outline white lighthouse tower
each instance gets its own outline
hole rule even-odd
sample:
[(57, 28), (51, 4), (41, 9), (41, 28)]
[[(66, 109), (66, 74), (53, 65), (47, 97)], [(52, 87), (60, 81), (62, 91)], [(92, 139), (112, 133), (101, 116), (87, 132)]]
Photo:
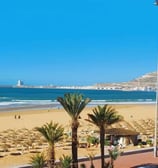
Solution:
[(22, 87), (24, 85), (23, 81), (19, 80), (18, 79), (17, 85), (18, 87)]

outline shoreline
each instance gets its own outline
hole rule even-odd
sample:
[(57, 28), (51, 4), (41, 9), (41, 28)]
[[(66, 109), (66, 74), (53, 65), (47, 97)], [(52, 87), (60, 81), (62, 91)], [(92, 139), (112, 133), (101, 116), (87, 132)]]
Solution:
[(51, 105), (53, 104), (49, 105), (41, 105), (27, 106), (22, 106), (16, 107), (18, 106), (14, 107), (0, 107), (0, 113), (3, 112), (14, 112), (24, 110), (24, 111), (31, 110), (44, 110), (48, 109), (59, 108), (55, 105)]
[[(8, 106), (4, 107), (0, 106), (0, 113), (3, 112), (14, 112), (24, 110), (24, 111), (29, 110), (39, 110), (54, 109), (58, 109), (63, 107), (57, 102), (56, 102), (52, 104), (43, 104), (31, 105), (15, 106)], [(94, 100), (94, 101), (92, 100), (87, 106), (88, 108), (92, 108), (97, 106), (100, 105), (102, 106), (103, 105), (107, 104), (111, 106), (116, 105), (156, 105), (156, 104), (155, 100), (154, 102), (107, 102), (103, 100)]]

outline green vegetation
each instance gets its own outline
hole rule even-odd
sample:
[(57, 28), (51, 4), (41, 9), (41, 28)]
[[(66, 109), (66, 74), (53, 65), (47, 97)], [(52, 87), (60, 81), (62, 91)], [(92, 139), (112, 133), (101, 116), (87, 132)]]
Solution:
[(99, 139), (97, 137), (93, 136), (88, 136), (87, 139), (87, 141), (90, 147), (90, 144), (94, 145), (98, 145), (99, 143)]
[(73, 94), (67, 93), (69, 94), (65, 94), (64, 97), (58, 97), (57, 100), (62, 105), (65, 110), (69, 115), (70, 116), (72, 121), (71, 120), (72, 136), (72, 167), (74, 168), (78, 168), (78, 138), (77, 133), (79, 125), (79, 118), (81, 113), (86, 106), (91, 100), (89, 98), (83, 99), (83, 96), (80, 94)]
[(30, 162), (33, 168), (44, 168), (44, 167), (46, 164), (46, 160), (43, 154), (38, 154), (40, 153), (36, 154), (36, 155), (31, 157), (31, 162)]
[(60, 162), (60, 164), (61, 168), (71, 168), (72, 158), (72, 157), (67, 155), (63, 155), (63, 156), (59, 158)]
[(101, 158), (101, 168), (105, 168), (104, 153), (104, 149), (105, 133), (105, 129), (107, 126), (117, 122), (123, 119), (122, 118), (119, 114), (118, 116), (117, 113), (115, 109), (110, 106), (106, 105), (102, 106), (104, 107), (98, 106), (96, 106), (98, 107), (93, 109), (93, 114), (88, 114), (88, 118), (90, 118), (86, 120), (93, 124), (97, 126), (99, 128), (100, 134), (100, 142)]
[(49, 148), (48, 152), (49, 158), (48, 164), (49, 168), (54, 168), (55, 162), (55, 143), (62, 140), (63, 136), (64, 128), (60, 125), (57, 123), (50, 122), (45, 124), (41, 127), (36, 127), (36, 130), (40, 132), (44, 137), (48, 143), (49, 144)]
[[(64, 97), (58, 97), (57, 100), (60, 103), (71, 118), (71, 126), (70, 124), (72, 131), (71, 137), (72, 145), (71, 143), (72, 156), (63, 155), (59, 158), (60, 162), (60, 164), (59, 165), (55, 165), (55, 143), (59, 142), (60, 141), (65, 137), (66, 140), (68, 136), (68, 135), (64, 133), (64, 128), (60, 125), (57, 123), (50, 122), (45, 124), (41, 127), (36, 127), (36, 130), (41, 133), (49, 145), (47, 164), (48, 167), (51, 168), (59, 167), (60, 168), (78, 168), (78, 138), (77, 133), (79, 125), (79, 121), (80, 115), (83, 110), (86, 106), (91, 100), (89, 98), (83, 99), (83, 96), (79, 94), (65, 94)], [(120, 154), (120, 153), (117, 148), (111, 149), (113, 150), (108, 150), (110, 158), (111, 158), (110, 162), (106, 163), (104, 159), (104, 145), (110, 145), (110, 141), (106, 140), (105, 136), (105, 132), (106, 128), (107, 127), (112, 124), (120, 121), (123, 119), (122, 116), (118, 115), (117, 114), (116, 110), (110, 106), (106, 105), (102, 106), (98, 106), (96, 107), (92, 110), (92, 114), (88, 113), (88, 119), (85, 120), (95, 125), (99, 128), (100, 137), (99, 138), (94, 136), (88, 136), (87, 139), (88, 144), (97, 145), (100, 143), (101, 163), (101, 168), (113, 168), (113, 163), (117, 158)], [(42, 166), (46, 165), (46, 161), (44, 156), (41, 154), (37, 154), (39, 155), (33, 156), (31, 161), (33, 168), (43, 168)], [(88, 157), (91, 163), (90, 168), (94, 168), (93, 160), (94, 156), (93, 154), (89, 154)], [(80, 167), (86, 167), (85, 164), (81, 164)]]

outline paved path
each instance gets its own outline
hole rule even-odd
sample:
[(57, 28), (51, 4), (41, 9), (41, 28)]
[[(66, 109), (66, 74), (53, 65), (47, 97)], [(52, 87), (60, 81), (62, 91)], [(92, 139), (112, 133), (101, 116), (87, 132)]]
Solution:
[[(150, 151), (145, 151), (136, 153), (132, 153), (127, 155), (120, 156), (114, 163), (114, 168), (158, 168), (158, 157), (155, 158), (153, 152), (154, 151), (148, 150)], [(101, 167), (100, 165), (100, 161), (101, 163), (100, 159), (97, 159), (93, 161), (94, 163), (95, 168), (99, 168)], [(86, 167), (89, 168), (90, 166), (90, 161), (87, 161), (83, 163), (86, 163)], [(146, 167), (142, 167), (141, 165), (146, 165)], [(108, 158), (107, 158), (104, 160), (108, 161)], [(149, 165), (150, 163), (150, 167)]]
[[(126, 153), (118, 158), (114, 163), (114, 168), (158, 168), (158, 157), (154, 157), (154, 153), (152, 148), (148, 149), (136, 150), (126, 152)], [(97, 158), (93, 161), (95, 168), (100, 168), (101, 166), (100, 162), (101, 162), (99, 158)], [(79, 162), (79, 166), (82, 163), (86, 164), (86, 168), (89, 168), (90, 166), (90, 161), (85, 161), (85, 158), (83, 158), (83, 162)], [(25, 167), (22, 166), (20, 166), (18, 167), (15, 168), (23, 168)], [(108, 159), (110, 158), (105, 158), (106, 161), (110, 160)], [(30, 166), (26, 166), (25, 168), (29, 168), (30, 168)], [(142, 166), (142, 165), (146, 165), (147, 166)]]

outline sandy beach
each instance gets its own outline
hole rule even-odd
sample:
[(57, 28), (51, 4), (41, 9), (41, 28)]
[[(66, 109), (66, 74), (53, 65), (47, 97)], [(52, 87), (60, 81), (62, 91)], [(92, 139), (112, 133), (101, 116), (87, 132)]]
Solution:
[[(23, 109), (16, 111), (10, 111), (0, 112), (0, 127), (1, 145), (2, 148), (2, 140), (4, 144), (11, 136), (10, 135), (18, 136), (26, 131), (30, 137), (33, 136), (31, 131), (37, 126), (41, 126), (46, 123), (52, 121), (57, 122), (63, 125), (65, 129), (65, 131), (69, 131), (71, 130), (69, 126), (70, 124), (71, 119), (65, 111), (62, 108), (58, 109)], [(136, 122), (141, 125), (142, 125), (142, 121), (146, 122), (146, 121), (150, 122), (151, 125), (148, 124), (148, 127), (153, 127), (150, 129), (153, 129), (154, 123), (153, 124), (155, 115), (156, 107), (154, 104), (126, 104), (124, 105), (112, 105), (118, 112), (119, 114), (123, 116), (125, 121), (130, 124), (134, 127), (134, 122)], [(21, 164), (25, 164), (29, 163), (30, 159), (30, 156), (33, 155), (33, 152), (23, 152), (23, 154), (19, 155), (13, 155), (9, 154), (6, 152), (4, 157), (0, 157), (0, 167), (7, 168), (11, 166), (13, 166)], [(88, 107), (81, 113), (80, 126), (79, 131), (83, 131), (86, 130), (90, 131), (94, 129), (96, 128), (85, 121), (87, 117), (87, 113), (91, 113), (94, 107)], [(99, 147), (93, 147), (90, 149), (79, 148), (79, 157), (83, 156), (85, 157), (89, 153), (99, 154)], [(64, 150), (63, 146), (59, 146), (57, 151), (56, 152), (56, 156), (58, 157), (62, 155), (63, 154), (70, 154), (71, 150), (70, 146), (66, 149)], [(1, 150), (0, 155), (5, 154)], [(12, 148), (13, 150), (13, 147), (9, 147)], [(132, 147), (135, 148), (137, 147)]]

